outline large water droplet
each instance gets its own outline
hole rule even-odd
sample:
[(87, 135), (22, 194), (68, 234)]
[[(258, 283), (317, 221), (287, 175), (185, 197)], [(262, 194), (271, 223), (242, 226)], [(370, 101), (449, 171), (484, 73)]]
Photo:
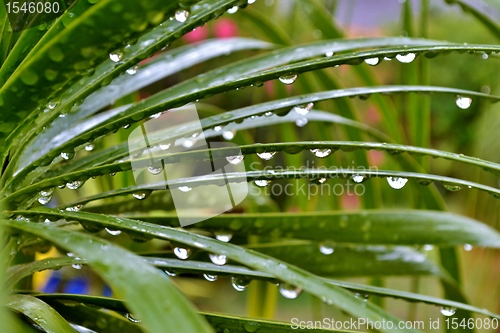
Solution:
[(304, 105), (305, 104), (295, 106), (294, 109), (297, 113), (304, 116), (309, 113), (309, 111), (313, 108), (314, 104), (313, 103), (309, 103)]
[(75, 190), (79, 188), (83, 185), (84, 182), (82, 181), (72, 181), (74, 182), (69, 182), (66, 184), (67, 188), (72, 189), (70, 190)]
[(227, 260), (227, 256), (223, 254), (216, 254), (213, 253), (209, 254), (209, 256), (210, 260), (216, 265), (217, 265), (221, 266), (226, 264)]
[(262, 153), (257, 153), (257, 156), (263, 160), (269, 160), (273, 158), (273, 156), (277, 153), (275, 152), (260, 152)]
[(188, 18), (190, 14), (188, 11), (181, 9), (180, 9), (175, 12), (175, 19), (179, 22), (185, 22)]
[(464, 244), (463, 249), (464, 247), (464, 250), (468, 252), (472, 250), (473, 248), (474, 247), (470, 244)]
[(216, 281), (218, 277), (215, 275), (207, 274), (203, 274), (203, 277), (208, 281), (212, 282)]
[(310, 150), (316, 157), (323, 158), (329, 156), (331, 153), (332, 152), (331, 149), (312, 149)]
[(365, 62), (366, 63), (372, 66), (374, 66), (378, 64), (380, 60), (378, 57), (374, 57), (376, 58), (369, 58), (364, 60)]
[(184, 260), (188, 259), (189, 255), (191, 254), (191, 250), (189, 249), (179, 247), (175, 247), (173, 252), (178, 258)]
[(109, 54), (109, 58), (114, 62), (118, 62), (122, 60), (123, 58), (123, 53), (120, 51), (116, 51), (114, 52)]
[(409, 53), (407, 54), (400, 54), (396, 55), (396, 59), (402, 63), (410, 63), (415, 59), (416, 55), (415, 53)]
[(358, 183), (362, 183), (364, 179), (364, 176), (359, 174), (356, 174), (351, 177), (354, 182)]
[(400, 189), (404, 187), (408, 180), (409, 179), (398, 177), (387, 177), (388, 184), (394, 189)]
[(251, 281), (251, 280), (245, 278), (239, 277), (232, 277), (231, 280), (232, 285), (235, 290), (240, 291), (244, 291), (248, 286)]
[(244, 155), (240, 155), (242, 154), (238, 155), (232, 156), (227, 156), (226, 159), (229, 163), (235, 165), (239, 164), (243, 161), (244, 157)]
[(294, 83), (298, 76), (299, 75), (284, 75), (279, 77), (279, 81), (285, 84), (289, 85)]
[(290, 284), (283, 282), (279, 284), (279, 291), (282, 296), (288, 299), (295, 299), (299, 296), (302, 291), (303, 290), (299, 287), (294, 286)]
[(120, 235), (121, 234), (121, 230), (114, 230), (107, 228), (105, 228), (106, 232), (111, 235), (114, 236)]
[(139, 199), (137, 200), (142, 200), (146, 198), (150, 195), (151, 192), (147, 191), (139, 191), (141, 192), (136, 192), (132, 194), (134, 198)]
[(260, 187), (264, 187), (271, 183), (271, 180), (262, 179), (260, 180), (256, 180), (254, 181), (255, 185), (259, 186)]
[(217, 231), (213, 234), (215, 234), (215, 238), (220, 241), (225, 242), (229, 242), (231, 239), (233, 235), (232, 233), (224, 231)]
[(466, 97), (458, 95), (457, 94), (456, 100), (456, 104), (459, 108), (464, 109), (468, 109), (470, 106), (472, 102), (472, 100), (470, 97)]
[(454, 307), (441, 307), (440, 311), (442, 315), (447, 316), (451, 316), (455, 314), (456, 312), (456, 308)]

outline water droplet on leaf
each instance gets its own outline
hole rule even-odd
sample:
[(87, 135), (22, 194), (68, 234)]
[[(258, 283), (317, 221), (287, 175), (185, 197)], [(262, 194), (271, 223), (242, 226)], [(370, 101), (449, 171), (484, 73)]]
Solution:
[(245, 278), (239, 277), (232, 277), (231, 280), (232, 285), (234, 289), (238, 291), (242, 291), (246, 290), (246, 289), (251, 281), (251, 280)]
[(407, 54), (400, 54), (396, 55), (396, 59), (402, 63), (410, 63), (415, 59), (416, 55), (415, 53), (409, 53)]
[(263, 180), (256, 180), (254, 181), (255, 185), (259, 186), (260, 187), (264, 187), (271, 183), (271, 180), (261, 179)]
[(440, 311), (442, 315), (447, 316), (451, 316), (455, 314), (456, 312), (456, 308), (454, 307), (441, 307)]
[(378, 59), (380, 58), (376, 57), (374, 58), (369, 58), (364, 60), (365, 62), (366, 63), (372, 66), (374, 66), (378, 64), (380, 60)]
[(138, 70), (138, 66), (136, 66), (138, 65), (134, 66), (126, 70), (127, 74), (132, 75), (136, 74)]
[(282, 296), (288, 299), (295, 299), (299, 296), (302, 291), (301, 287), (296, 287), (290, 284), (283, 282), (279, 284), (279, 291)]
[(218, 231), (213, 234), (215, 234), (215, 238), (220, 241), (225, 242), (229, 242), (233, 236), (232, 233), (224, 231)]
[(180, 186), (178, 189), (183, 192), (188, 192), (192, 190), (193, 189), (187, 186)]
[(364, 176), (359, 174), (356, 174), (351, 177), (354, 182), (358, 183), (362, 183), (364, 179)]
[(114, 230), (107, 228), (105, 228), (106, 232), (111, 235), (114, 236), (120, 235), (121, 234), (121, 230)]
[(109, 54), (109, 58), (114, 62), (118, 62), (122, 60), (123, 58), (123, 53), (119, 51), (115, 51), (115, 52)]
[(151, 192), (147, 191), (139, 191), (141, 192), (136, 192), (132, 194), (134, 198), (139, 199), (137, 200), (142, 200), (146, 198), (150, 195)]
[(322, 244), (324, 243), (320, 244), (319, 249), (322, 254), (329, 255), (333, 253), (334, 251), (334, 247), (328, 244)]
[(468, 109), (470, 106), (472, 102), (472, 98), (463, 96), (457, 95), (456, 100), (456, 104), (459, 108), (464, 109)]
[(209, 254), (209, 256), (210, 260), (216, 265), (217, 265), (221, 266), (226, 264), (227, 260), (227, 256), (223, 254), (216, 254), (213, 253)]
[(208, 281), (212, 282), (216, 281), (218, 277), (216, 275), (204, 274), (203, 273), (203, 277)]
[(191, 254), (191, 250), (189, 249), (179, 247), (175, 247), (173, 251), (177, 258), (184, 260), (188, 259), (189, 255)]
[(387, 177), (388, 184), (394, 189), (400, 189), (404, 187), (408, 180), (409, 179), (398, 177)]
[(273, 156), (277, 153), (275, 152), (260, 152), (262, 153), (257, 153), (257, 156), (263, 160), (269, 160), (273, 158)]
[(310, 150), (316, 157), (323, 158), (329, 156), (331, 153), (332, 152), (331, 149), (312, 149)]
[(71, 182), (68, 182), (66, 185), (69, 189), (74, 190), (75, 190), (79, 188), (83, 185), (84, 182), (82, 181), (75, 181)]
[(298, 76), (296, 75), (284, 75), (279, 77), (279, 81), (285, 84), (289, 85), (294, 83)]
[(236, 155), (234, 156), (227, 156), (226, 159), (228, 162), (234, 165), (240, 164), (243, 160), (244, 159), (244, 155)]
[(239, 7), (238, 6), (234, 6), (229, 9), (227, 11), (228, 14), (233, 14), (237, 12)]
[(180, 9), (175, 12), (175, 18), (177, 21), (182, 23), (186, 21), (188, 18), (190, 14), (188, 11), (181, 9)]

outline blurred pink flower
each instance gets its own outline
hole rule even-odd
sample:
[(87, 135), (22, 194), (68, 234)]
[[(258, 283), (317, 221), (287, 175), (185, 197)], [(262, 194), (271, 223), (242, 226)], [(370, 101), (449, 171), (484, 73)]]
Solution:
[(204, 40), (208, 37), (209, 32), (207, 26), (203, 26), (195, 29), (183, 36), (184, 40), (189, 43), (193, 43), (198, 42)]
[(383, 152), (379, 151), (372, 150), (368, 152), (368, 161), (371, 167), (372, 166), (377, 166), (377, 167), (382, 165), (385, 159), (385, 155)]
[(342, 196), (341, 201), (341, 205), (343, 209), (347, 210), (351, 210), (358, 209), (360, 206), (360, 201), (358, 196), (352, 193), (351, 194), (347, 194)]
[(215, 37), (222, 38), (227, 38), (236, 36), (238, 33), (238, 28), (235, 22), (229, 19), (223, 18), (218, 20), (217, 20), (214, 25), (214, 33)]

